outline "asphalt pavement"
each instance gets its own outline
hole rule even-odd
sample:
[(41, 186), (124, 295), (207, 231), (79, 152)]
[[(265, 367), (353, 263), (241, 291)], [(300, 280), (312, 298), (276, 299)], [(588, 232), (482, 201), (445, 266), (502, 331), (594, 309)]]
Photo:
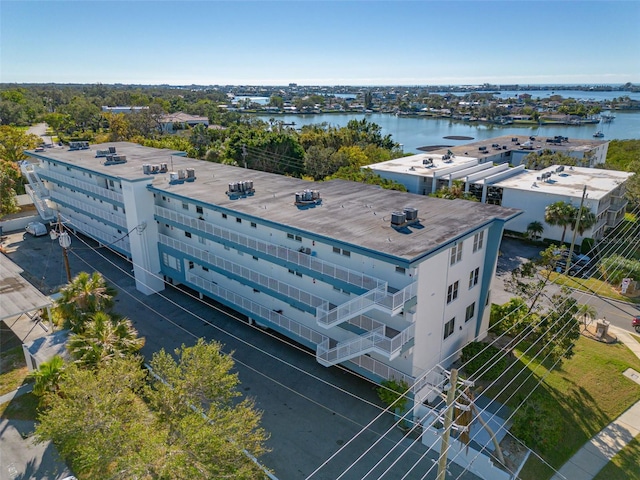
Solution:
[[(74, 237), (69, 256), (72, 275), (85, 271), (99, 271), (118, 292), (115, 310), (131, 319), (134, 325), (146, 340), (142, 353), (147, 358), (162, 348), (170, 352), (183, 344), (192, 346), (199, 337), (222, 342), (225, 352), (233, 355), (243, 394), (253, 398), (257, 408), (263, 412), (262, 426), (272, 435), (266, 445), (272, 450), (259, 459), (281, 480), (304, 479), (331, 457), (336, 455), (311, 478), (315, 480), (334, 480), (354, 464), (343, 479), (363, 479), (371, 469), (370, 478), (376, 478), (390, 466), (383, 479), (401, 478), (417, 462), (417, 467), (407, 475), (407, 479), (435, 479), (437, 470), (434, 466), (435, 453), (427, 451), (422, 444), (404, 436), (401, 430), (393, 427), (394, 419), (389, 413), (379, 416), (383, 406), (377, 397), (374, 384), (338, 367), (325, 368), (316, 362), (314, 352), (296, 345), (272, 332), (250, 325), (240, 317), (230, 316), (223, 311), (169, 285), (161, 294), (146, 296), (137, 291), (131, 275), (131, 265), (117, 255), (91, 241), (86, 244)], [(3, 243), (9, 258), (26, 270), (23, 275), (45, 294), (50, 294), (66, 282), (60, 247), (47, 236), (35, 238), (17, 231), (7, 235)], [(478, 478), (453, 463), (448, 468), (452, 479), (468, 480)]]

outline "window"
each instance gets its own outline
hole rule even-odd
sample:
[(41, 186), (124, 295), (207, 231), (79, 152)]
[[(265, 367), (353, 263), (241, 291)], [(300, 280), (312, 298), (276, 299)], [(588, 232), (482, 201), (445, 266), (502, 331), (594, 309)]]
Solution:
[(113, 205), (113, 210), (116, 211), (118, 210), (118, 206), (117, 205)]
[(475, 302), (474, 302), (466, 308), (465, 318), (465, 322), (467, 322), (473, 318), (475, 313)]
[(404, 267), (396, 266), (395, 269), (396, 272), (399, 273), (404, 274), (406, 273), (406, 269)]
[(188, 203), (184, 202), (182, 204), (182, 208), (186, 210), (190, 209), (189, 208), (189, 207)]
[(338, 253), (338, 255), (341, 251), (341, 249), (337, 247), (333, 247), (333, 253)]
[(461, 260), (462, 256), (462, 251), (463, 243), (462, 241), (455, 245), (451, 248), (450, 261), (450, 265), (453, 265)]
[(256, 256), (252, 256), (253, 260), (254, 260), (258, 261), (258, 257)]
[(251, 222), (251, 224), (250, 224), (252, 228), (257, 228), (257, 224), (255, 222)]
[(189, 232), (185, 231), (185, 233), (184, 231), (185, 237), (190, 238), (192, 237), (192, 234)]
[(290, 233), (287, 233), (287, 238), (289, 239), (293, 239), (294, 237), (294, 235)]
[(342, 250), (342, 255), (349, 257), (350, 257), (350, 251), (346, 250)]
[(204, 266), (201, 266), (202, 270), (206, 272), (207, 272), (210, 270), (206, 267)]
[(203, 207), (199, 206), (196, 206), (196, 213), (201, 214), (203, 214)]
[(476, 234), (474, 235), (473, 252), (475, 252), (483, 248), (483, 241), (484, 231), (483, 231)]
[(242, 223), (242, 219), (238, 217), (236, 217), (236, 222), (238, 223)]
[(194, 263), (193, 261), (189, 261), (189, 269), (193, 269), (194, 267)]
[(302, 237), (298, 235), (296, 235), (295, 238), (295, 240), (300, 242), (302, 241)]
[(470, 272), (469, 281), (469, 288), (471, 288), (477, 285), (479, 277), (479, 267)]
[(227, 219), (227, 215), (226, 213), (222, 213), (222, 217), (223, 219)]
[(445, 323), (444, 330), (444, 339), (448, 338), (449, 336), (453, 334), (455, 326), (455, 317)]
[(459, 282), (457, 281), (452, 284), (448, 286), (447, 300), (447, 304), (451, 303), (451, 302), (457, 298), (458, 294), (458, 290)]

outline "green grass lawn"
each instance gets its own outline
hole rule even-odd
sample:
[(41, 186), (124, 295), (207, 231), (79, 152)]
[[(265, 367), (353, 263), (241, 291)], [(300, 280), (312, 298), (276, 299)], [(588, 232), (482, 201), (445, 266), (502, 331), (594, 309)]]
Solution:
[(552, 272), (550, 278), (553, 283), (566, 286), (578, 290), (586, 292), (595, 292), (601, 296), (617, 300), (629, 302), (640, 302), (640, 297), (634, 297), (623, 295), (613, 288), (610, 284), (605, 281), (594, 278), (581, 279)]
[(22, 347), (18, 346), (3, 352), (0, 356), (0, 395), (11, 392), (23, 384), (28, 374), (27, 368)]
[(616, 455), (611, 460), (594, 478), (594, 480), (640, 480), (640, 436), (636, 436), (631, 442)]
[[(608, 345), (581, 337), (575, 346), (575, 355), (547, 376), (528, 401), (534, 420), (530, 426), (531, 432), (541, 432), (544, 439), (536, 450), (549, 464), (558, 469), (588, 440), (640, 398), (640, 385), (623, 376), (622, 372), (629, 367), (640, 370), (640, 360), (622, 344)], [(535, 362), (526, 368), (529, 359), (516, 352), (517, 360), (500, 384), (488, 389), (487, 394), (493, 397), (514, 378), (516, 379), (496, 399), (514, 409), (548, 372), (544, 366)], [(540, 480), (550, 478), (554, 472), (541, 461), (532, 455), (519, 476), (524, 480)], [(530, 372), (535, 372), (531, 378), (525, 379)], [(511, 400), (507, 398), (516, 391)]]

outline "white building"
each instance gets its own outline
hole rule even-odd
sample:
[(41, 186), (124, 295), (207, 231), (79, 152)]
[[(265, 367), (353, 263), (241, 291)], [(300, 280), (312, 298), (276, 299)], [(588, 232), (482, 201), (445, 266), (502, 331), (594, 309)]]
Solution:
[(426, 195), (459, 182), (464, 186), (464, 191), (474, 196), (481, 202), (523, 210), (523, 214), (511, 220), (505, 228), (525, 234), (528, 224), (534, 221), (541, 221), (545, 228), (543, 237), (560, 241), (562, 236), (562, 228), (544, 224), (544, 210), (549, 204), (561, 201), (572, 203), (577, 208), (580, 203), (584, 186), (587, 185), (587, 196), (584, 205), (592, 211), (597, 218), (597, 223), (577, 238), (578, 245), (585, 238), (601, 239), (607, 228), (616, 227), (623, 219), (627, 203), (625, 199), (626, 181), (633, 173), (582, 167), (563, 167), (554, 166), (538, 171), (527, 171), (522, 164), (512, 168), (507, 162), (497, 164), (464, 154), (456, 155), (452, 150), (447, 153), (423, 153), (366, 166), (382, 177), (403, 184), (409, 192)]
[(393, 378), (419, 382), (413, 391), (423, 397), (431, 392), (427, 385), (440, 379), (436, 376), (420, 377), (438, 363), (448, 367), (462, 346), (486, 332), (489, 318), (490, 288), (504, 224), (521, 212), (494, 205), (428, 198), (341, 180), (315, 183), (289, 177), (185, 158), (180, 153), (125, 143), (91, 146), (90, 150), (26, 152), (40, 163), (22, 165), (30, 184), (29, 191), (44, 218), (52, 218), (57, 209), (68, 227), (80, 231), (132, 259), (137, 288), (148, 295), (163, 290), (166, 283), (183, 284), (246, 315), (250, 321), (277, 331), (315, 350), (318, 362), (328, 367), (339, 363), (376, 380)]

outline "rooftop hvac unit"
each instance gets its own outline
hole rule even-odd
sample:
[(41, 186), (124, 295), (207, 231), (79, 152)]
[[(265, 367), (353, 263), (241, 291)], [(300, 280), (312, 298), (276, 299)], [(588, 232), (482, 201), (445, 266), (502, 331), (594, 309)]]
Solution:
[(193, 168), (188, 168), (186, 169), (187, 181), (194, 181), (196, 177), (195, 176), (195, 169)]
[(167, 163), (161, 163), (160, 166), (160, 173), (165, 173), (169, 170), (168, 169)]
[(143, 173), (148, 175), (149, 174), (151, 173), (151, 165), (149, 164), (143, 164)]
[(109, 148), (108, 146), (109, 153), (114, 154), (116, 153), (116, 147), (110, 146)]
[(396, 211), (391, 213), (391, 225), (394, 226), (400, 226), (405, 224), (406, 222), (406, 216), (405, 212)]
[(304, 191), (295, 193), (295, 204), (315, 204), (319, 203), (320, 199), (320, 194), (318, 190), (313, 190), (305, 189)]
[(406, 219), (406, 221), (413, 221), (417, 220), (418, 216), (418, 211), (416, 208), (412, 207), (406, 207), (404, 208), (404, 212)]
[(558, 172), (558, 173), (563, 171), (564, 170), (564, 166), (559, 166), (556, 168), (556, 172)]
[(109, 155), (110, 151), (108, 150), (97, 150), (96, 153), (96, 158), (103, 157), (105, 157)]
[(176, 172), (169, 172), (169, 179), (170, 183), (177, 182), (178, 180), (178, 173)]
[(186, 174), (185, 170), (179, 170), (178, 173), (178, 178), (182, 180), (186, 178)]

